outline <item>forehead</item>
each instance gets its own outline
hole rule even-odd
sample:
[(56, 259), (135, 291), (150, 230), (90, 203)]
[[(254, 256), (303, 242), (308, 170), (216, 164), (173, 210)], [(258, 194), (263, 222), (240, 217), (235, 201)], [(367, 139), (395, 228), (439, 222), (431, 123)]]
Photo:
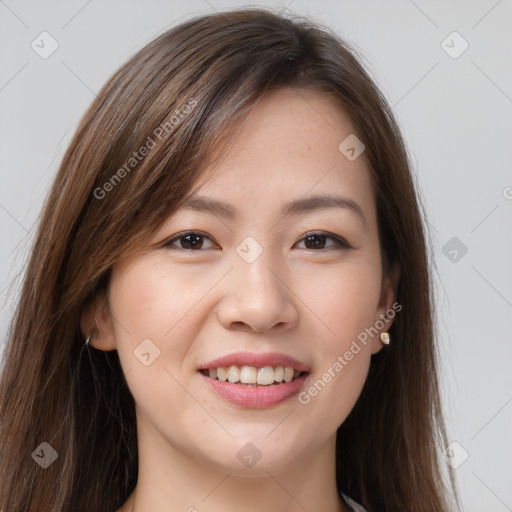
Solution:
[(257, 101), (249, 115), (234, 125), (231, 130), (229, 142), (221, 151), (215, 165), (205, 171), (205, 177), (195, 189), (197, 194), (223, 200), (236, 205), (237, 211), (250, 210), (256, 206), (264, 212), (282, 210), (282, 205), (296, 199), (321, 194), (335, 194), (351, 199), (361, 205), (370, 218), (374, 212), (372, 181), (364, 153), (352, 162), (338, 149), (341, 142), (356, 131), (352, 121), (342, 108), (326, 94), (317, 91), (287, 88), (275, 91)]

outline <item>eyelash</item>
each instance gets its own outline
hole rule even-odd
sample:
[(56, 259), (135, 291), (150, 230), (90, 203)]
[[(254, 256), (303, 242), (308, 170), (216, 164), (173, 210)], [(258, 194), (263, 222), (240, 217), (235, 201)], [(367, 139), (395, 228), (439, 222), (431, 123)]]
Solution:
[[(342, 250), (350, 249), (351, 247), (346, 241), (339, 237), (328, 232), (322, 231), (317, 232), (308, 232), (298, 241), (301, 242), (313, 236), (318, 236), (332, 239), (337, 247), (335, 249)], [(185, 249), (181, 247), (178, 247), (171, 245), (176, 241), (183, 239), (191, 235), (195, 235), (206, 238), (211, 239), (209, 236), (201, 232), (195, 231), (186, 231), (179, 234), (166, 242), (165, 242), (164, 246), (172, 250), (177, 250), (189, 252), (202, 252), (202, 250)], [(334, 249), (329, 247), (322, 249), (306, 249), (316, 252), (320, 252)]]

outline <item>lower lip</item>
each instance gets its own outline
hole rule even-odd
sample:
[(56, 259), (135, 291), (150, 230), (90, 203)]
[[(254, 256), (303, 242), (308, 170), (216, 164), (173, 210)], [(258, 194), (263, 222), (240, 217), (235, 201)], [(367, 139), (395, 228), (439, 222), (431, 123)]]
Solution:
[(303, 386), (308, 374), (303, 374), (291, 382), (287, 383), (283, 382), (276, 384), (265, 386), (245, 386), (211, 378), (199, 372), (206, 382), (218, 395), (232, 403), (243, 407), (257, 409), (266, 409), (280, 404), (297, 394)]

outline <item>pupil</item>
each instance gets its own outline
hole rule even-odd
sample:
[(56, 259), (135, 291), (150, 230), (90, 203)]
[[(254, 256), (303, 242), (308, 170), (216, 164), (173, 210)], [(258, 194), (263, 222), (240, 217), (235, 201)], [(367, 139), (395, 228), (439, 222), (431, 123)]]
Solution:
[[(317, 239), (317, 242), (313, 242), (313, 246), (316, 247), (322, 246), (322, 249), (325, 242), (325, 236), (323, 235), (310, 235), (306, 240), (306, 241), (310, 241), (314, 239)], [(322, 241), (318, 241), (318, 239), (322, 239)]]
[[(184, 237), (185, 243), (191, 246), (190, 248), (193, 248), (197, 246), (195, 245), (200, 245), (199, 243), (200, 235), (191, 234)], [(194, 241), (190, 242), (187, 240), (191, 239)], [(190, 247), (185, 247), (188, 248)]]

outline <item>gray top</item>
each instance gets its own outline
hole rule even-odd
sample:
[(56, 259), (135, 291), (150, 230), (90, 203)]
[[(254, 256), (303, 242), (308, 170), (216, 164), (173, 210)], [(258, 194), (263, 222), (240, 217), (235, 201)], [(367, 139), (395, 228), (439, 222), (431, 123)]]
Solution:
[(353, 500), (349, 497), (343, 493), (339, 492), (342, 498), (348, 506), (349, 507), (351, 512), (369, 512), (369, 511)]

